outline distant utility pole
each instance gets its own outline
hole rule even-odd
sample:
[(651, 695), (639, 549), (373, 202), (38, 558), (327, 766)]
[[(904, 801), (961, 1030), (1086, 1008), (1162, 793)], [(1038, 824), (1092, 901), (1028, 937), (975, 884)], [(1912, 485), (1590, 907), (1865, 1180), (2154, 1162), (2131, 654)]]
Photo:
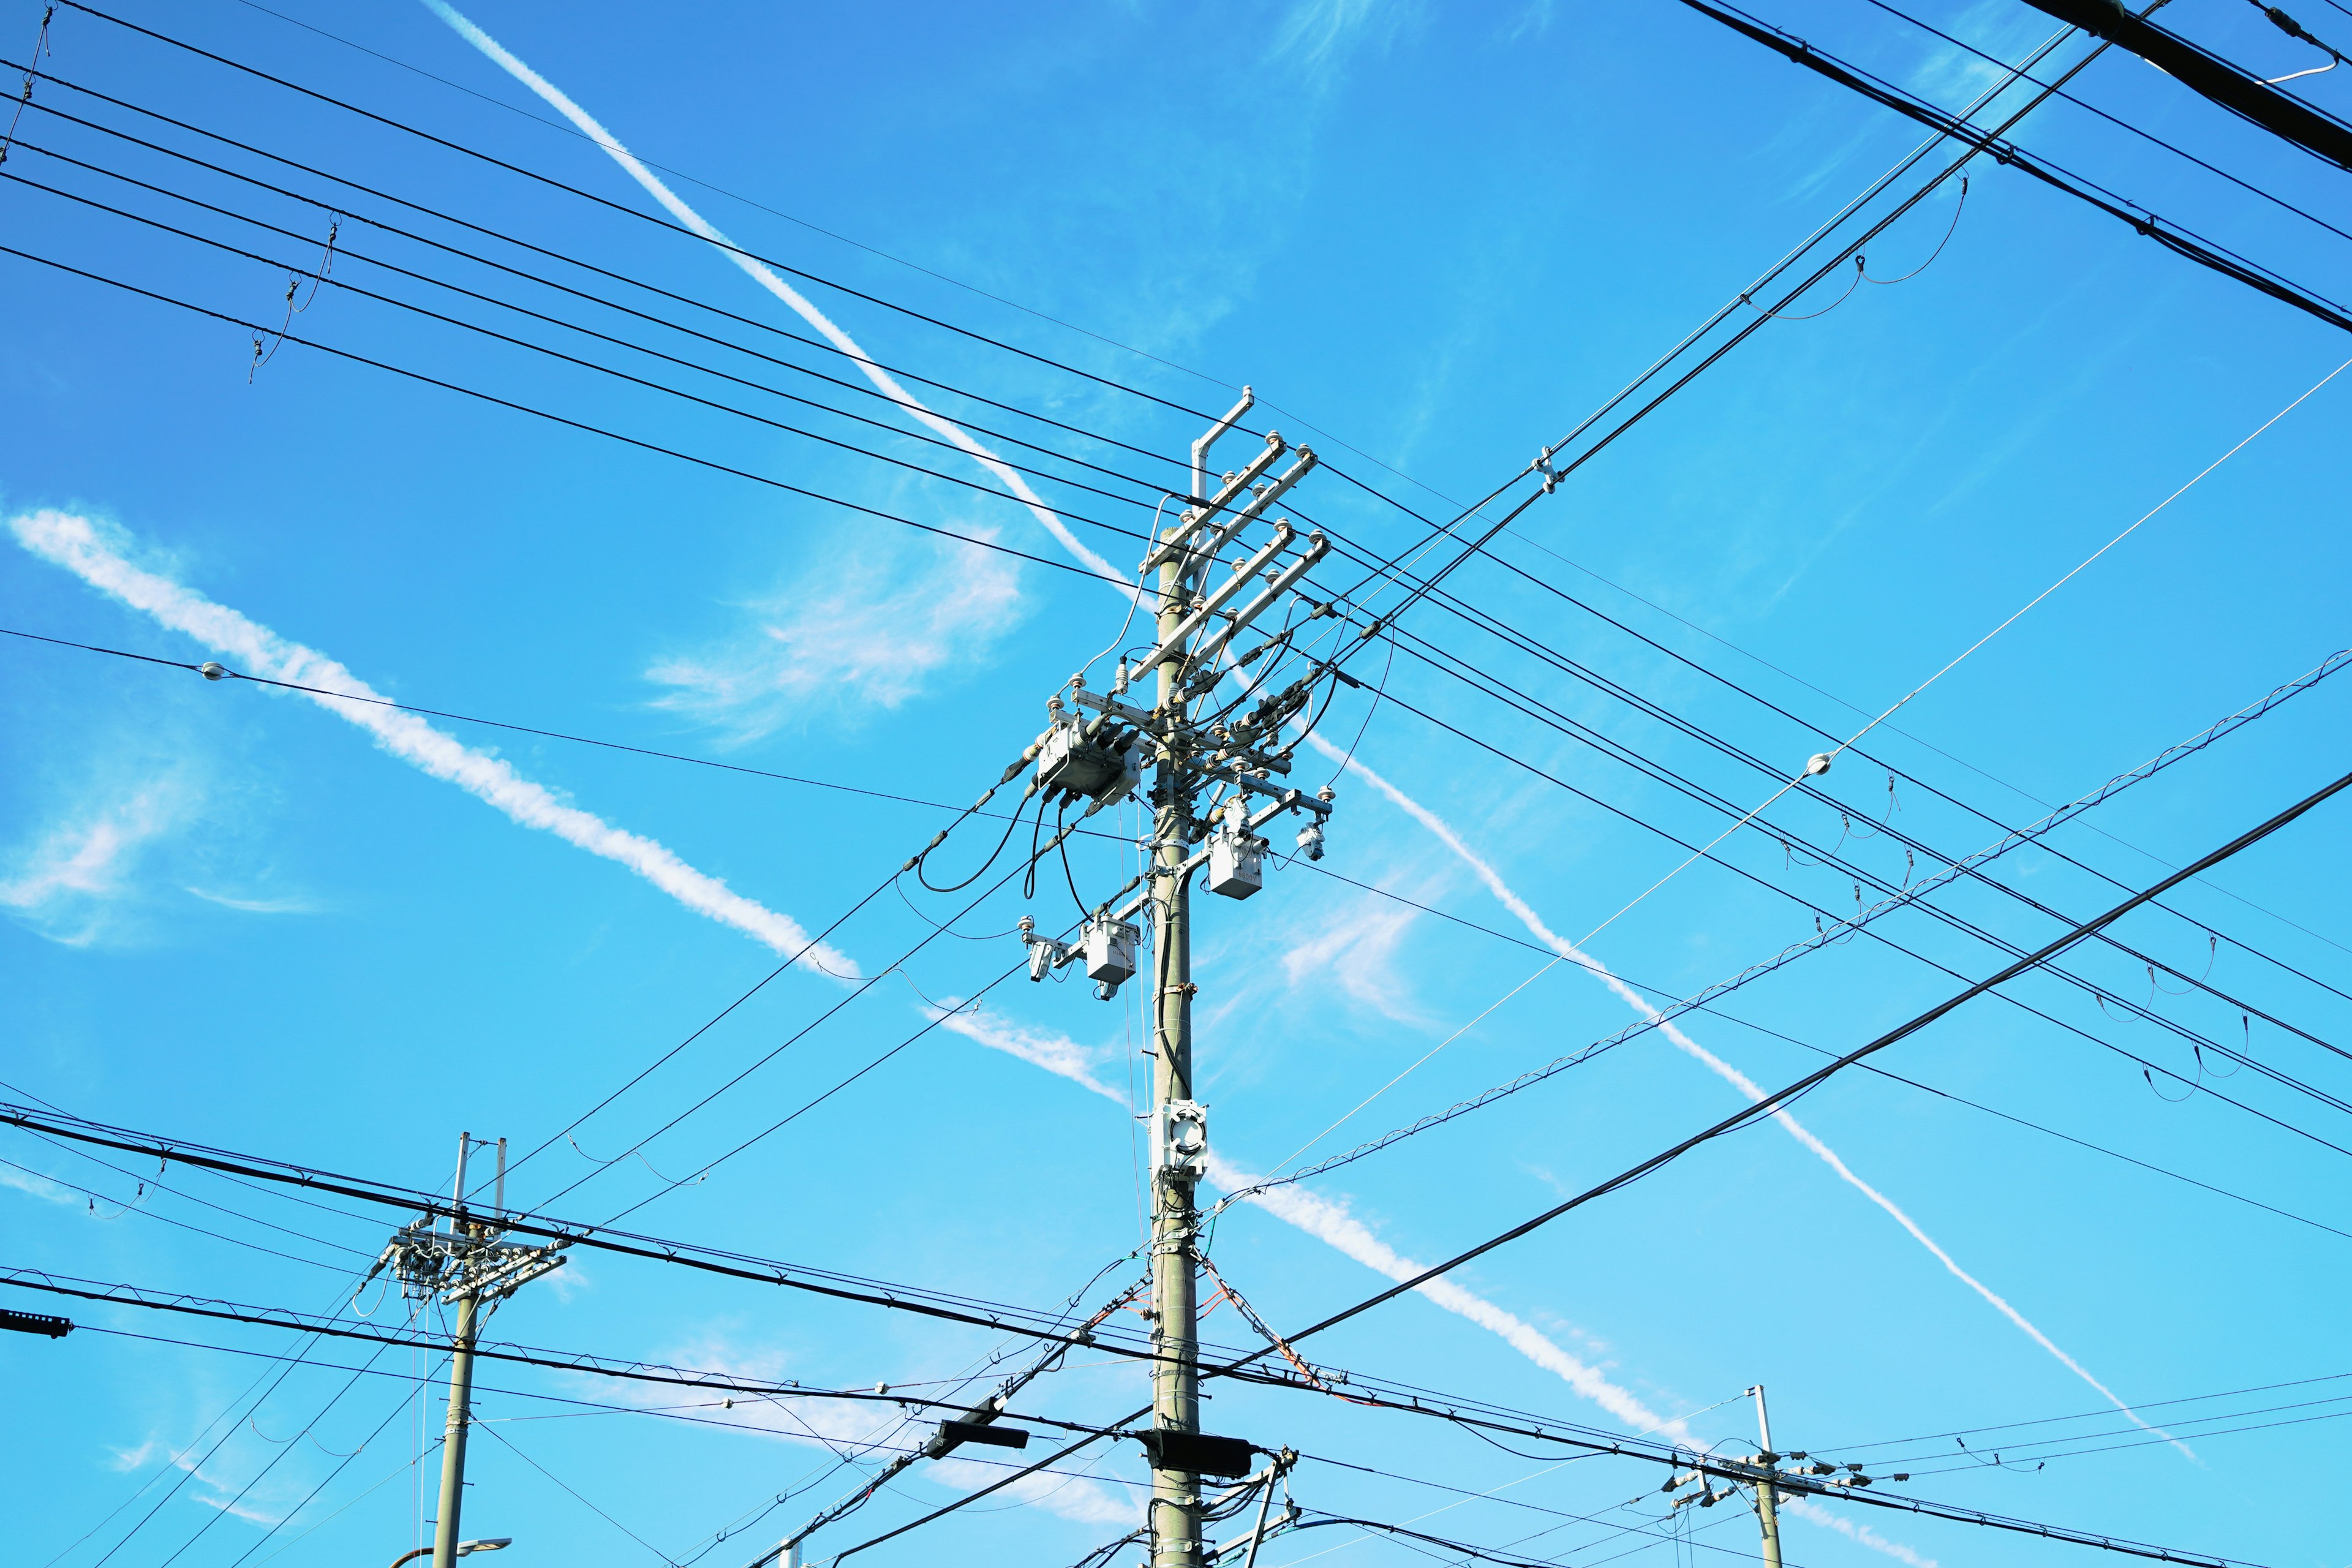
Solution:
[[(1706, 1509), (1739, 1496), (1742, 1484), (1752, 1489), (1761, 1535), (1761, 1558), (1767, 1568), (1782, 1568), (1782, 1557), (1777, 1511), (1782, 1497), (1794, 1493), (1832, 1500), (1875, 1483), (1860, 1464), (1843, 1465), (1816, 1460), (1783, 1471), (1782, 1461), (1806, 1461), (1811, 1458), (1803, 1450), (1782, 1454), (1773, 1451), (1763, 1386), (1759, 1384), (1744, 1391), (1756, 1401), (1761, 1449), (1752, 1460), (1712, 1455), (1695, 1455), (1688, 1469), (1674, 1473), (1662, 1489), (1672, 1494), (1696, 1482), (1698, 1489), (1675, 1496), (1669, 1513), (1692, 1505)], [(1900, 1483), (1910, 1479), (1908, 1473), (1898, 1471), (1886, 1478)]]
[(434, 1297), (457, 1309), (449, 1378), (449, 1395), (433, 1558), (434, 1568), (453, 1568), (457, 1558), (484, 1543), (460, 1542), (460, 1521), (475, 1344), (480, 1327), (492, 1310), (523, 1284), (561, 1266), (565, 1241), (538, 1247), (501, 1243), (507, 1140), (496, 1140), (497, 1164), (493, 1204), (488, 1216), (478, 1217), (468, 1210), (467, 1173), (470, 1152), (491, 1143), (461, 1132), (450, 1214), (446, 1216), (425, 1215), (397, 1231), (369, 1273), (370, 1279), (389, 1266), (411, 1300)]
[[(1152, 1190), (1153, 1484), (1148, 1520), (1153, 1568), (1202, 1568), (1201, 1475), (1245, 1473), (1249, 1448), (1236, 1440), (1201, 1437), (1198, 1407), (1196, 1186), (1206, 1172), (1206, 1110), (1195, 1098), (1190, 940), (1193, 879), (1202, 870), (1209, 891), (1242, 900), (1260, 889), (1267, 842), (1256, 831), (1286, 811), (1307, 815), (1297, 847), (1318, 859), (1333, 793), (1328, 785), (1309, 795), (1286, 783), (1296, 742), (1283, 732), (1327, 675), (1313, 663), (1287, 685), (1273, 686), (1311, 622), (1332, 615), (1331, 605), (1293, 604), (1288, 626), (1236, 654), (1234, 639), (1286, 598), (1329, 549), (1326, 538), (1276, 519), (1262, 543), (1248, 537), (1276, 501), (1316, 465), (1310, 447), (1274, 475), (1288, 449), (1276, 433), (1244, 466), (1212, 481), (1207, 455), (1255, 404), (1247, 387), (1238, 403), (1192, 446), (1192, 497), (1177, 521), (1162, 532), (1139, 567), (1146, 595), (1156, 598), (1155, 642), (1135, 661), (1123, 653), (1107, 694), (1087, 690), (1083, 671), (1064, 689), (1091, 720), (1066, 710), (1060, 691), (1048, 701), (1049, 728), (1035, 748), (1037, 786), (1065, 805), (1087, 799), (1090, 812), (1127, 795), (1150, 768), (1153, 863), (1142, 890), (1118, 909), (1097, 905), (1071, 945), (1039, 936), (1024, 921), (1033, 979), (1079, 960), (1105, 1000), (1137, 972), (1135, 912), (1150, 906), (1154, 1156)], [(1155, 675), (1156, 704), (1148, 711), (1120, 700), (1131, 685)], [(1245, 716), (1233, 717), (1254, 695), (1260, 699)]]

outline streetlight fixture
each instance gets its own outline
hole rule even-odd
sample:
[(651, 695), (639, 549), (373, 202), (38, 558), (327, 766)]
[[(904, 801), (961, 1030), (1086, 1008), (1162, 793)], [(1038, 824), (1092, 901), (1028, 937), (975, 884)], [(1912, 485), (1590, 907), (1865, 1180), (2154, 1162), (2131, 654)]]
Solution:
[[(478, 1552), (489, 1552), (503, 1549), (511, 1544), (511, 1538), (486, 1538), (458, 1542), (456, 1548), (456, 1554), (460, 1557)], [(394, 1559), (389, 1568), (398, 1568), (417, 1559), (430, 1555), (436, 1548), (428, 1545), (414, 1549)]]

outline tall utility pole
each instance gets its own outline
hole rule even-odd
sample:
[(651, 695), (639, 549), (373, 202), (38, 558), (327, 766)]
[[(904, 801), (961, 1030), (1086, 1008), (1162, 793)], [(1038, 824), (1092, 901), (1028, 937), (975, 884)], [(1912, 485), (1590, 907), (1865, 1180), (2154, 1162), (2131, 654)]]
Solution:
[(496, 1307), (525, 1283), (562, 1265), (564, 1241), (540, 1247), (501, 1243), (506, 1140), (497, 1140), (496, 1187), (490, 1215), (478, 1217), (467, 1208), (467, 1163), (474, 1148), (489, 1143), (461, 1132), (451, 1208), (446, 1215), (426, 1215), (398, 1231), (369, 1273), (370, 1279), (389, 1266), (400, 1280), (404, 1297), (419, 1300), (436, 1296), (457, 1310), (449, 1373), (449, 1393), (433, 1558), (434, 1568), (452, 1568), (461, 1552), (460, 1523), (475, 1346), (480, 1327)]
[[(1777, 1517), (1777, 1488), (1771, 1479), (1759, 1479), (1754, 1483), (1761, 1536), (1761, 1553), (1765, 1568), (1783, 1568)], [(1748, 1391), (1755, 1400), (1759, 1421), (1760, 1444), (1759, 1465), (1769, 1471), (1778, 1459), (1772, 1448), (1763, 1385), (1758, 1384)]]
[[(1097, 905), (1071, 945), (1036, 935), (1024, 918), (1033, 979), (1080, 959), (1105, 1000), (1137, 972), (1131, 916), (1150, 906), (1153, 1170), (1150, 1237), (1153, 1374), (1152, 1488), (1149, 1518), (1151, 1568), (1202, 1568), (1202, 1473), (1222, 1473), (1247, 1446), (1200, 1436), (1198, 1385), (1196, 1191), (1206, 1165), (1206, 1110), (1195, 1099), (1190, 938), (1195, 877), (1213, 893), (1246, 899), (1261, 888), (1265, 841), (1256, 831), (1285, 812), (1306, 816), (1297, 847), (1318, 859), (1333, 794), (1328, 785), (1311, 795), (1286, 783), (1297, 739), (1285, 732), (1328, 673), (1296, 646), (1333, 607), (1295, 599), (1285, 612), (1288, 624), (1245, 650), (1235, 639), (1289, 596), (1329, 547), (1279, 519), (1263, 542), (1247, 537), (1276, 500), (1316, 465), (1307, 447), (1276, 475), (1288, 448), (1275, 433), (1240, 469), (1212, 479), (1207, 455), (1255, 404), (1246, 387), (1238, 404), (1192, 445), (1191, 502), (1141, 563), (1139, 593), (1155, 598), (1154, 647), (1136, 663), (1123, 655), (1108, 693), (1088, 691), (1083, 671), (1065, 689), (1091, 720), (1066, 710), (1059, 692), (1047, 703), (1051, 726), (1034, 747), (1036, 790), (1095, 811), (1127, 795), (1149, 768), (1152, 862), (1142, 890), (1118, 909)], [(1156, 702), (1148, 713), (1118, 699), (1152, 675)], [(1202, 790), (1215, 791), (1207, 812), (1197, 804)]]

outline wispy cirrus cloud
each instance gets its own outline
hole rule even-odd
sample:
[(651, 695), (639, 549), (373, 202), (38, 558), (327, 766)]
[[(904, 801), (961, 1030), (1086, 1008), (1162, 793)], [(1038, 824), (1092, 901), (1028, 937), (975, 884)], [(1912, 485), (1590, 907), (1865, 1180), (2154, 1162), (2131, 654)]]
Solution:
[[(939, 670), (980, 660), (1024, 614), (1017, 563), (994, 552), (950, 541), (888, 550), (874, 546), (810, 571), (777, 592), (740, 604), (742, 626), (709, 647), (660, 659), (647, 672), (647, 679), (670, 689), (655, 705), (714, 726), (736, 742), (758, 740), (797, 720), (836, 716), (858, 707), (893, 709), (923, 693)], [(975, 536), (993, 538), (992, 531), (973, 528)]]
[(1429, 1018), (1410, 1002), (1396, 958), (1401, 943), (1421, 911), (1398, 902), (1368, 895), (1339, 906), (1321, 926), (1286, 950), (1280, 958), (1286, 978), (1293, 988), (1319, 980), (1333, 984), (1353, 1002), (1392, 1021), (1416, 1027), (1425, 1026)]
[(267, 915), (306, 914), (318, 912), (321, 907), (316, 900), (304, 896), (293, 895), (272, 898), (241, 898), (190, 885), (184, 890), (197, 899), (240, 912)]
[(8, 874), (0, 883), (0, 905), (33, 930), (54, 942), (75, 946), (89, 946), (116, 926), (120, 907), (141, 861), (154, 845), (184, 821), (193, 792), (183, 774), (169, 773), (121, 785), (96, 799), (85, 797), (40, 829), (7, 858)]

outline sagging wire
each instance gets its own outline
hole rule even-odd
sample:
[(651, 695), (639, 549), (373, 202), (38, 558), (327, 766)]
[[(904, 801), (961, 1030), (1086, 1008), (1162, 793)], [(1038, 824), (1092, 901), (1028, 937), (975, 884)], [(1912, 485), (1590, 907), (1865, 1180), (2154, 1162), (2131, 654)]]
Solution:
[(53, 50), (49, 42), (49, 29), (57, 6), (53, 2), (46, 7), (38, 29), (30, 64), (26, 70), (16, 106), (5, 136), (0, 136), (0, 163), (5, 163), (9, 152), (14, 146), (18, 124), (25, 108), (30, 103), (38, 66), (45, 55), (53, 58)]
[[(1932, 265), (1949, 243), (1964, 209), (1969, 191), (1969, 177), (1963, 174), (1960, 180), (1959, 193), (1953, 216), (1946, 235), (1927, 258), (1911, 271), (1894, 279), (1874, 279), (1863, 272), (1863, 280), (1880, 285), (1890, 285), (1904, 282), (1915, 278)], [(1858, 255), (1857, 263), (1859, 269), (1862, 259)]]
[(603, 1169), (634, 1158), (658, 1180), (669, 1186), (698, 1184), (707, 1177), (708, 1172), (688, 1181), (673, 1182), (653, 1166), (639, 1149), (634, 1148), (625, 1152), (623, 1155), (604, 1159), (590, 1155), (578, 1144), (571, 1131), (566, 1131), (562, 1135), (564, 1142), (583, 1160)]
[(271, 361), (286, 341), (294, 316), (308, 311), (331, 272), (342, 216), (331, 212), (329, 230), (320, 266), (310, 277), (310, 295), (299, 305), (294, 302), (303, 282), (301, 276), (290, 274), (285, 297), (286, 310), (282, 323), (265, 351), (265, 334), (257, 331), (253, 338), (253, 356), (248, 367), (248, 385), (252, 384), (257, 371)]
[(1765, 318), (1770, 320), (1801, 321), (1817, 319), (1838, 308), (1849, 298), (1864, 277), (1865, 257), (1858, 253), (1854, 257), (1855, 270), (1845, 289), (1834, 301), (1819, 310), (1802, 314), (1773, 310), (1756, 303), (1750, 292), (1743, 290), (1738, 297), (1741, 302), (1748, 305)]
[(898, 879), (894, 878), (891, 885), (908, 911), (945, 934), (963, 940), (981, 942), (993, 942), (1014, 933), (1020, 928), (1016, 925), (999, 931), (976, 935), (959, 931), (928, 915), (907, 896)]

